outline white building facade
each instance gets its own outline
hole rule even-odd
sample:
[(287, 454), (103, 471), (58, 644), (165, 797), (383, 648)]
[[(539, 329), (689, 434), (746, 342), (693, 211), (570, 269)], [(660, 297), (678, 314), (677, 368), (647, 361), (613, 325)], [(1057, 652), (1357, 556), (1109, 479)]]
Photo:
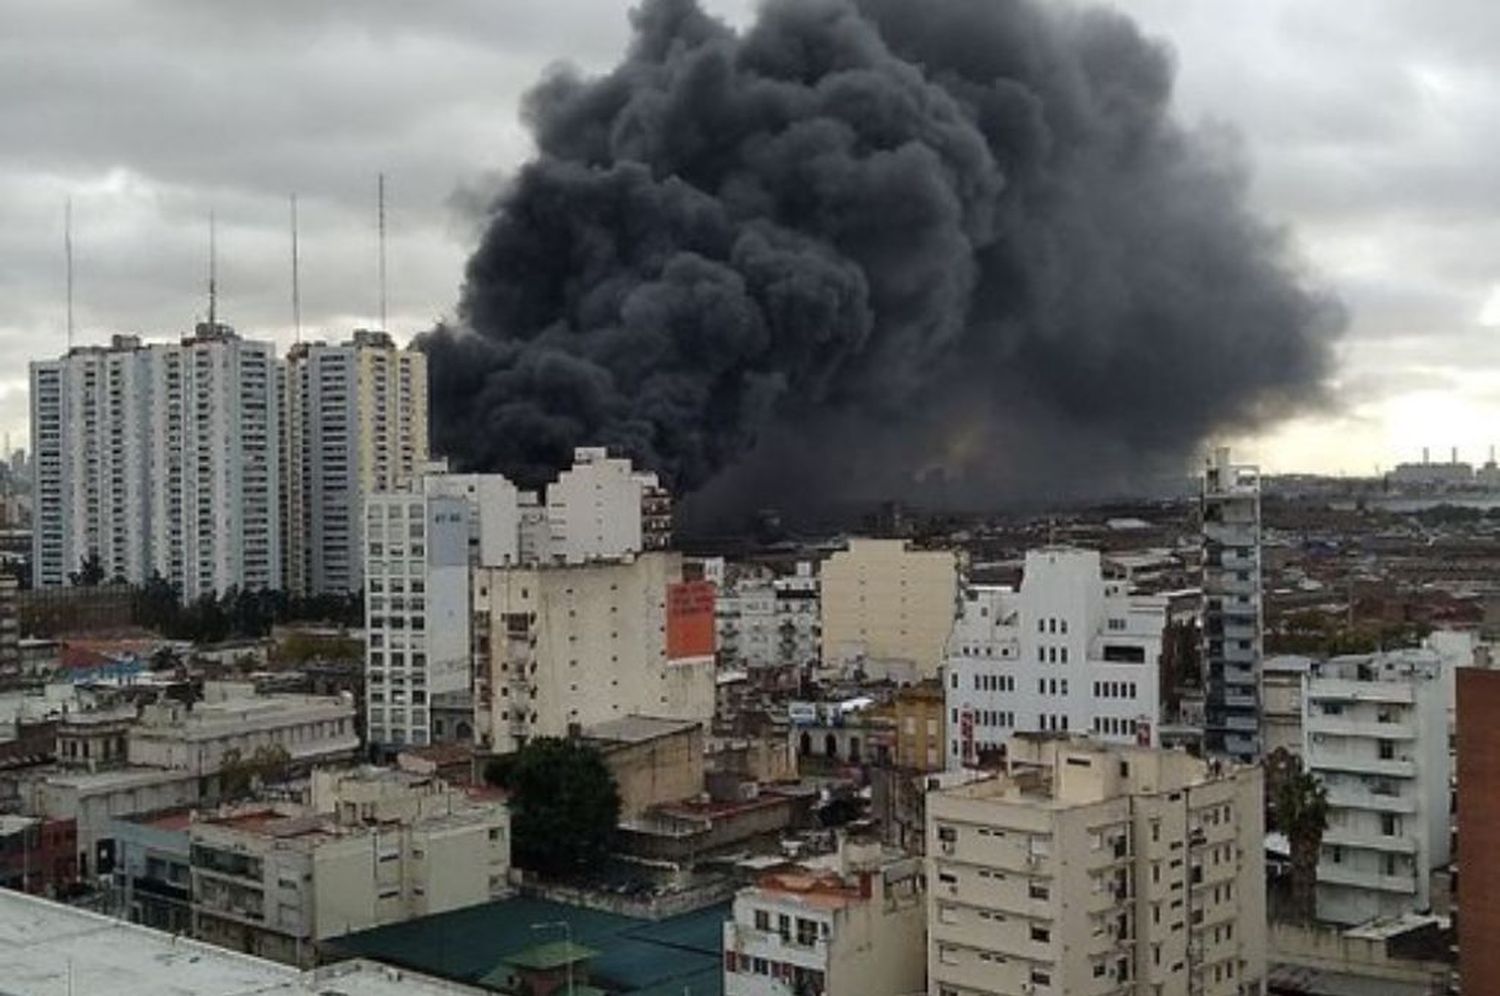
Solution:
[(1020, 590), (980, 586), (967, 589), (949, 641), (944, 680), (949, 732), (947, 751), (949, 769), (973, 764), (1018, 732), (1084, 733), (1114, 743), (1155, 746), (1159, 728), (1159, 677), (1163, 632), (1168, 622), (1165, 597), (1130, 595), (1123, 582), (1105, 579), (1099, 552), (1072, 548), (1048, 548), (1027, 552)]
[(137, 336), (116, 336), (108, 347), (77, 348), (61, 359), (31, 365), (32, 445), (37, 468), (33, 561), (37, 586), (64, 586), (85, 560), (97, 555), (105, 577), (140, 583), (157, 573), (178, 587), (186, 600), (234, 587), (269, 590), (281, 586), (281, 428), (277, 361), (272, 344), (242, 340), (228, 326), (204, 326), (178, 343), (144, 345)]
[(1425, 648), (1341, 658), (1311, 664), (1303, 697), (1304, 763), (1328, 792), (1329, 815), (1319, 860), (1316, 900), (1318, 919), (1346, 925), (1431, 908), (1430, 872), (1447, 866), (1450, 856), (1451, 762), (1448, 743), (1447, 702), (1453, 677), (1438, 653)]

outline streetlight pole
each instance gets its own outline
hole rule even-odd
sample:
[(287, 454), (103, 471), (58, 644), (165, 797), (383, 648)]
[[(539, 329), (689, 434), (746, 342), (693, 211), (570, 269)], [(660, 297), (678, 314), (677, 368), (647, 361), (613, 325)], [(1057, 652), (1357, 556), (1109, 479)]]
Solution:
[(569, 922), (565, 920), (543, 922), (530, 924), (531, 930), (559, 929), (563, 931), (567, 948), (565, 964), (565, 989), (567, 996), (575, 996), (572, 951), (571, 926)]

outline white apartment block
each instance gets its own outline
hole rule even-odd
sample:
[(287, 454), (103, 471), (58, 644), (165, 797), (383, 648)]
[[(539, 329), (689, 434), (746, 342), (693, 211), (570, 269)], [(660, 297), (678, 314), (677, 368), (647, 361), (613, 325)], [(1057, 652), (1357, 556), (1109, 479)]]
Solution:
[(949, 731), (947, 754), (949, 769), (972, 765), (1019, 732), (1086, 733), (1108, 742), (1154, 746), (1159, 742), (1159, 666), (1168, 606), (1165, 597), (1132, 595), (1123, 582), (1105, 578), (1098, 551), (1051, 547), (1027, 552), (1020, 589), (981, 585), (966, 590), (949, 642), (945, 670), (945, 691)]
[(934, 996), (1110, 996), (1147, 992), (1156, 996), (1247, 996), (1265, 991), (1266, 935), (1261, 771), (1257, 768), (1211, 764), (1182, 753), (1108, 745), (1055, 736), (1014, 738), (1007, 746), (1007, 773), (927, 794), (928, 990)]
[(1202, 549), (1203, 595), (1201, 646), (1205, 684), (1205, 746), (1209, 754), (1250, 761), (1263, 754), (1261, 671), (1263, 644), (1262, 603), (1260, 477), (1257, 466), (1231, 464), (1227, 447), (1214, 450), (1205, 470), (1202, 500)]
[(436, 694), (471, 688), (470, 595), (471, 539), (475, 519), (474, 506), (467, 498), (445, 494), (436, 486), (427, 488), (427, 478), (417, 490), (370, 495), (365, 504), (366, 720), (369, 741), (393, 746), (429, 744), (431, 737), (431, 701)]
[(720, 659), (726, 667), (755, 669), (772, 668), (798, 668), (818, 665), (821, 655), (820, 582), (813, 563), (800, 561), (789, 575), (777, 575), (768, 568), (732, 565), (724, 570), (725, 577), (719, 588), (716, 606)]
[(545, 549), (538, 549), (539, 559), (573, 564), (602, 559), (615, 559), (666, 547), (670, 537), (671, 502), (654, 474), (635, 470), (630, 459), (610, 457), (604, 447), (579, 447), (574, 450), (574, 464), (545, 489), (547, 530)]
[(907, 996), (924, 991), (926, 907), (920, 859), (882, 852), (879, 846), (845, 843), (830, 863), (809, 862), (768, 871), (735, 896), (732, 919), (724, 923), (724, 996), (781, 996), (813, 992), (822, 996)]
[(305, 967), (317, 961), (320, 942), (352, 932), (483, 903), (508, 894), (510, 862), (509, 813), (503, 802), (479, 802), (435, 779), (378, 769), (323, 777), (314, 785), (314, 806), (255, 804), (196, 821), (190, 827), (193, 933), (202, 940)]
[(821, 601), (823, 665), (839, 669), (858, 663), (903, 662), (917, 679), (936, 676), (955, 617), (958, 597), (958, 559), (953, 551), (916, 549), (904, 540), (854, 538), (846, 549), (835, 553), (824, 562), (821, 572)]
[(37, 467), (33, 560), (37, 586), (63, 586), (88, 556), (98, 554), (106, 576), (140, 583), (156, 572), (176, 585), (187, 599), (232, 588), (271, 589), (281, 585), (280, 424), (277, 363), (272, 343), (243, 341), (228, 326), (203, 326), (177, 343), (144, 345), (137, 336), (115, 336), (108, 347), (82, 347), (59, 359), (31, 364), (32, 445)]
[(1303, 697), (1304, 764), (1327, 789), (1330, 822), (1322, 840), (1316, 895), (1317, 917), (1325, 921), (1348, 925), (1431, 907), (1430, 872), (1448, 865), (1450, 854), (1450, 757), (1446, 707), (1453, 676), (1438, 653), (1426, 648), (1337, 658), (1310, 666)]
[(363, 588), (362, 510), (369, 495), (397, 489), (416, 475), (428, 459), (428, 384), (425, 354), (398, 348), (387, 333), (359, 330), (346, 343), (302, 342), (289, 351), (285, 365), (286, 589), (303, 594), (355, 592)]
[[(712, 586), (707, 604), (697, 610), (707, 618), (674, 618), (668, 606), (685, 586), (680, 554), (653, 551), (631, 559), (574, 564), (543, 564), (506, 568), (480, 567), (474, 571), (473, 607), (477, 721), (482, 747), (500, 754), (514, 750), (535, 736), (566, 736), (570, 730), (635, 715), (709, 723), (715, 706)], [(677, 632), (696, 632), (686, 651), (673, 649)]]

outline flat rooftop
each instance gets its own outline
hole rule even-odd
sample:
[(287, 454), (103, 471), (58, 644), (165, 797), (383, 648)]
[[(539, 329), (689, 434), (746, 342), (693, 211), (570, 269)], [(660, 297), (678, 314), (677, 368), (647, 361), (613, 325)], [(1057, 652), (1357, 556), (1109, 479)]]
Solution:
[[(356, 933), (328, 942), (337, 953), (376, 960), (466, 984), (477, 983), (513, 958), (549, 941), (569, 940), (600, 952), (589, 960), (590, 981), (596, 986), (618, 996), (681, 996), (687, 990), (695, 996), (722, 996), (722, 929), (731, 912), (727, 903), (655, 922), (543, 900), (523, 897), (496, 901)], [(537, 930), (531, 925), (561, 921), (571, 925), (567, 938), (560, 929)]]
[(589, 726), (582, 731), (583, 739), (613, 743), (642, 743), (663, 737), (688, 731), (703, 724), (699, 722), (637, 715), (629, 715)]
[(283, 965), (131, 924), (17, 892), (0, 891), (0, 996), (55, 996), (69, 991), (81, 996), (311, 996), (334, 991), (351, 996), (479, 996), (484, 991), (364, 961), (346, 962), (307, 974)]

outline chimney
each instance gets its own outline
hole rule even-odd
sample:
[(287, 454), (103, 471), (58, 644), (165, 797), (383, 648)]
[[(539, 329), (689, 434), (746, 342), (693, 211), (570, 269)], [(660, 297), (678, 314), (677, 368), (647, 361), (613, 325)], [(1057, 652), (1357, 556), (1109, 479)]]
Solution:
[(1455, 445), (1451, 450), (1451, 464), (1458, 464), (1458, 449)]
[(1429, 453), (1429, 447), (1423, 447), (1422, 454), (1422, 464), (1427, 466), (1430, 462)]

